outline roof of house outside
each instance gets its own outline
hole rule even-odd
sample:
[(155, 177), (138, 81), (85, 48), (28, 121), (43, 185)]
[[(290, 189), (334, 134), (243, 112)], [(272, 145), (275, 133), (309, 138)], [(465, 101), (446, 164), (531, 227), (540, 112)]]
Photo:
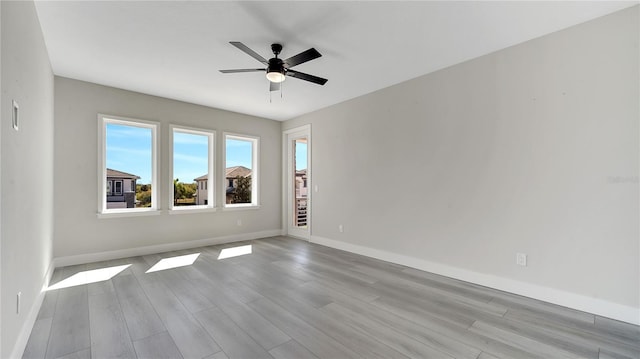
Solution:
[(117, 178), (134, 179), (140, 179), (140, 177), (136, 175), (124, 172), (111, 169), (107, 168), (106, 173), (107, 177)]
[[(251, 176), (251, 170), (243, 166), (233, 166), (235, 167), (230, 167), (226, 168), (225, 173), (226, 178), (235, 178), (238, 176), (242, 177), (246, 177)], [(201, 176), (194, 179), (194, 181), (202, 181), (207, 179), (208, 175), (206, 174)]]
[(251, 170), (243, 166), (236, 166), (232, 167), (226, 168), (226, 178), (234, 178), (239, 176), (242, 177), (247, 177), (251, 175)]

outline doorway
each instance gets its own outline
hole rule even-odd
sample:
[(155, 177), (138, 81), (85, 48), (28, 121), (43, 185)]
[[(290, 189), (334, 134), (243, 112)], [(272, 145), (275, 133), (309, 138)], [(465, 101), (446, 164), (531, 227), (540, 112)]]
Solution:
[(286, 195), (286, 226), (288, 235), (310, 240), (311, 215), (311, 129), (309, 124), (298, 128), (285, 131), (283, 135), (286, 147), (286, 187), (285, 191)]

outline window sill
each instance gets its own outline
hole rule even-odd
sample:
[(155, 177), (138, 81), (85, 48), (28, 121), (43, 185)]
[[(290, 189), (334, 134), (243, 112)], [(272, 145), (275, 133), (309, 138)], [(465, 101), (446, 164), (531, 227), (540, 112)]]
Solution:
[(222, 208), (224, 212), (225, 211), (230, 211), (249, 210), (256, 210), (260, 209), (260, 206), (258, 205), (240, 205), (238, 206), (226, 206)]
[(97, 213), (97, 217), (100, 219), (117, 218), (130, 217), (149, 216), (160, 215), (162, 211), (155, 209), (151, 210), (131, 210), (111, 211), (107, 212)]
[(201, 206), (203, 207), (187, 208), (173, 208), (168, 211), (170, 215), (190, 214), (199, 213), (205, 213), (216, 212), (218, 208), (212, 207), (207, 207)]

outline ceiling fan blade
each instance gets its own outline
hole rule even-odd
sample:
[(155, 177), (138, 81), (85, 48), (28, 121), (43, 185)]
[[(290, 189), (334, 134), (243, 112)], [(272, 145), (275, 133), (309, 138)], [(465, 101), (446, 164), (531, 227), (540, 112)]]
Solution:
[(241, 42), (235, 42), (233, 41), (229, 43), (231, 44), (239, 49), (252, 57), (260, 62), (265, 64), (266, 66), (268, 63), (268, 61), (260, 55), (255, 52)]
[(281, 83), (270, 82), (270, 91), (279, 91), (280, 89)]
[(326, 79), (304, 73), (289, 69), (286, 73), (287, 76), (294, 77), (299, 79), (304, 80), (321, 85), (324, 85), (328, 80)]
[(284, 63), (288, 65), (288, 67), (292, 67), (314, 59), (318, 58), (322, 56), (315, 48), (311, 48), (291, 57), (285, 60), (284, 59)]
[(232, 69), (228, 70), (218, 70), (222, 73), (233, 73), (252, 72), (263, 72), (267, 70), (265, 69)]

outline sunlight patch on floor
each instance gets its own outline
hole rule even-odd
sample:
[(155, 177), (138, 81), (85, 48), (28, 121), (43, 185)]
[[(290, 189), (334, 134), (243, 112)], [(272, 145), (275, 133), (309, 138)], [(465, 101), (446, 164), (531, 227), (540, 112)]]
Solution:
[(192, 265), (196, 260), (201, 253), (194, 253), (192, 254), (179, 256), (167, 258), (163, 258), (148, 270), (145, 272), (148, 273), (170, 269), (180, 267)]
[(252, 245), (243, 245), (245, 246), (241, 246), (235, 247), (222, 249), (218, 258), (218, 260), (234, 257), (240, 256), (253, 253), (252, 252)]
[(52, 290), (71, 287), (81, 285), (99, 282), (108, 280), (112, 278), (129, 267), (131, 264), (124, 265), (104, 268), (79, 272), (55, 284), (50, 286), (46, 289), (47, 291)]

